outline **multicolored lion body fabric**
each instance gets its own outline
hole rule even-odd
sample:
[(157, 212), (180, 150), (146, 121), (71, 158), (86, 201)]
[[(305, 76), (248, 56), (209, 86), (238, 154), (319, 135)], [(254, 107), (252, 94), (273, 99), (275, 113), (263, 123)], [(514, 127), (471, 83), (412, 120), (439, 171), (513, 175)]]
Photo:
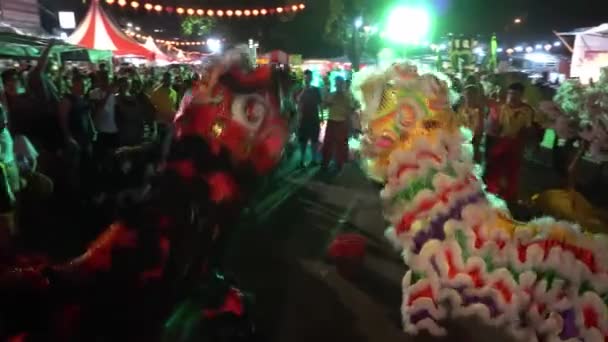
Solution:
[(363, 77), (359, 84), (365, 109), (362, 117), (365, 134), (363, 151), (369, 176), (384, 183), (381, 194), (386, 218), (391, 224), (387, 234), (403, 251), (404, 260), (409, 269), (403, 280), (403, 298), (402, 309), (405, 331), (414, 334), (424, 330), (434, 335), (447, 334), (441, 322), (450, 317), (476, 316), (488, 324), (503, 326), (519, 340), (530, 341), (608, 341), (608, 240), (605, 236), (584, 233), (577, 225), (545, 218), (526, 223), (518, 223), (511, 219), (507, 211), (493, 206), (484, 191), (482, 181), (475, 175), (470, 146), (457, 123), (448, 102), (446, 85), (433, 75), (419, 75), (409, 65), (395, 65), (390, 68)]

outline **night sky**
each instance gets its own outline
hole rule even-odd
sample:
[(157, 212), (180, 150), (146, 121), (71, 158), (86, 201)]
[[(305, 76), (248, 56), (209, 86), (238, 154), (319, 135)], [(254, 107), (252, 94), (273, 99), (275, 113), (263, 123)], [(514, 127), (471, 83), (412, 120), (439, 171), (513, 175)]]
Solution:
[[(423, 2), (432, 8), (436, 15), (435, 36), (443, 35), (449, 32), (468, 34), (489, 34), (495, 31), (504, 42), (528, 42), (540, 39), (553, 40), (552, 30), (565, 31), (580, 27), (597, 25), (603, 22), (608, 22), (608, 0), (509, 0), (505, 1), (487, 0), (430, 0)], [(305, 12), (286, 22), (273, 17), (253, 19), (223, 19), (217, 33), (231, 41), (239, 42), (252, 38), (259, 40), (263, 49), (283, 49), (289, 52), (301, 53), (309, 57), (327, 57), (341, 55), (340, 47), (330, 45), (322, 39), (329, 0), (300, 0), (308, 5)], [(151, 33), (157, 28), (167, 29), (162, 38), (172, 38), (178, 35), (179, 19), (174, 15), (161, 15), (151, 14), (143, 15), (145, 11), (120, 10), (116, 7), (110, 7), (109, 12), (120, 22), (131, 21), (135, 24), (142, 26), (143, 31)], [(259, 6), (271, 7), (286, 3), (301, 2), (293, 0), (157, 0), (149, 2), (170, 5), (222, 7), (226, 8), (244, 6), (248, 7)], [(52, 11), (63, 10), (75, 10), (79, 15), (83, 14), (87, 6), (82, 0), (41, 0), (44, 6)], [(524, 24), (515, 26), (511, 23), (516, 16), (524, 19)], [(368, 0), (372, 4), (379, 4), (389, 0)], [(43, 19), (47, 24), (53, 20), (44, 14)], [(419, 2), (423, 0), (409, 0), (409, 3)]]

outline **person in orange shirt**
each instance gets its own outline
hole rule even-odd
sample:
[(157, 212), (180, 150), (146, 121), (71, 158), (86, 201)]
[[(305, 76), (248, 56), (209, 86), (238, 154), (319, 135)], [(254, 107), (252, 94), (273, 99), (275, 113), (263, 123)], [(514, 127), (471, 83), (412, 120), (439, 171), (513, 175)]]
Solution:
[(532, 107), (522, 101), (523, 94), (525, 89), (521, 83), (515, 83), (508, 87), (506, 103), (499, 106), (496, 114), (494, 126), (497, 134), (487, 153), (486, 183), (488, 191), (501, 197), (509, 203), (517, 200), (520, 173), (525, 144), (533, 128), (534, 111)]

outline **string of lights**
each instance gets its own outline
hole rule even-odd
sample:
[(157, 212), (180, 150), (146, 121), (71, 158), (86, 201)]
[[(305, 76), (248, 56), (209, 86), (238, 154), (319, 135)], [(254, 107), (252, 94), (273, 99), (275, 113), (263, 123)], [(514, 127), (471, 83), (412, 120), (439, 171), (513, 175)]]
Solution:
[(171, 14), (175, 13), (179, 15), (198, 16), (221, 17), (254, 17), (270, 15), (277, 15), (300, 12), (307, 7), (302, 3), (285, 6), (274, 7), (270, 8), (246, 8), (228, 9), (200, 8), (180, 7), (166, 6), (158, 4), (146, 3), (142, 3), (138, 1), (118, 0), (104, 0), (109, 5), (117, 5), (122, 8), (129, 7), (135, 10), (143, 9), (149, 12), (166, 13)]
[(165, 39), (155, 38), (151, 35), (145, 34), (140, 33), (129, 28), (124, 30), (123, 30), (128, 36), (143, 40), (144, 40), (150, 37), (158, 44), (170, 45), (175, 46), (198, 46), (207, 45), (205, 41), (189, 41), (177, 40)]

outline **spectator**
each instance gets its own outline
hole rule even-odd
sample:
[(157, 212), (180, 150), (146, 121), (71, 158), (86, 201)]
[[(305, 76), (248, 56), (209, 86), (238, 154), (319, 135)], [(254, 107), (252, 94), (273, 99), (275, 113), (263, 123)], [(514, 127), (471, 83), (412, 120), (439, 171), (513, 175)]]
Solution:
[(337, 168), (340, 171), (348, 158), (348, 141), (349, 121), (355, 109), (355, 105), (352, 96), (346, 90), (345, 80), (339, 76), (335, 78), (336, 90), (326, 99), (326, 104), (329, 108), (329, 114), (324, 142), (323, 143), (323, 168), (327, 169), (331, 160), (335, 160)]
[(533, 126), (534, 110), (522, 100), (525, 88), (522, 83), (515, 83), (510, 86), (508, 90), (506, 103), (500, 106), (497, 113), (498, 135), (491, 149), (488, 153), (486, 180), (489, 191), (500, 196), (507, 201), (511, 203), (517, 199), (519, 187), (519, 177), (525, 144), (530, 135)]
[(177, 94), (173, 87), (173, 78), (170, 72), (164, 72), (161, 86), (154, 90), (151, 96), (151, 100), (156, 109), (158, 122), (164, 125), (172, 125), (177, 109)]
[(74, 190), (81, 188), (89, 188), (89, 181), (91, 180), (93, 171), (93, 145), (96, 138), (96, 133), (91, 115), (92, 110), (92, 106), (90, 102), (85, 96), (86, 90), (84, 77), (79, 73), (74, 73), (71, 82), (71, 89), (70, 93), (65, 95), (60, 105), (59, 112), (61, 126), (67, 148), (66, 151), (69, 168), (69, 182)]
[(155, 108), (145, 90), (144, 83), (140, 77), (136, 77), (132, 80), (131, 87), (131, 92), (137, 103), (137, 107), (140, 112), (141, 117), (144, 121), (144, 141), (153, 141), (157, 139), (158, 133), (156, 122), (154, 121), (155, 115)]
[(299, 124), (298, 135), (301, 151), (301, 159), (300, 163), (301, 167), (305, 167), (305, 161), (308, 144), (310, 142), (312, 150), (312, 162), (316, 164), (317, 158), (320, 128), (320, 113), (322, 102), (321, 90), (317, 87), (312, 86), (312, 71), (306, 70), (304, 73), (304, 87), (301, 91), (297, 100), (298, 104)]
[(480, 146), (483, 135), (483, 126), (486, 109), (483, 99), (481, 90), (479, 85), (475, 84), (470, 84), (465, 87), (462, 100), (457, 109), (457, 116), (461, 125), (466, 127), (471, 130), (473, 137), (472, 141), (474, 150), (474, 159), (477, 163), (481, 163), (481, 157)]
[(109, 77), (108, 73), (99, 71), (97, 75), (97, 80), (99, 87), (91, 91), (90, 98), (93, 102), (93, 120), (95, 128), (98, 133), (97, 137), (96, 146), (97, 154), (104, 154), (115, 149), (119, 146), (118, 135), (118, 127), (116, 123), (116, 117), (115, 113), (116, 99)]

